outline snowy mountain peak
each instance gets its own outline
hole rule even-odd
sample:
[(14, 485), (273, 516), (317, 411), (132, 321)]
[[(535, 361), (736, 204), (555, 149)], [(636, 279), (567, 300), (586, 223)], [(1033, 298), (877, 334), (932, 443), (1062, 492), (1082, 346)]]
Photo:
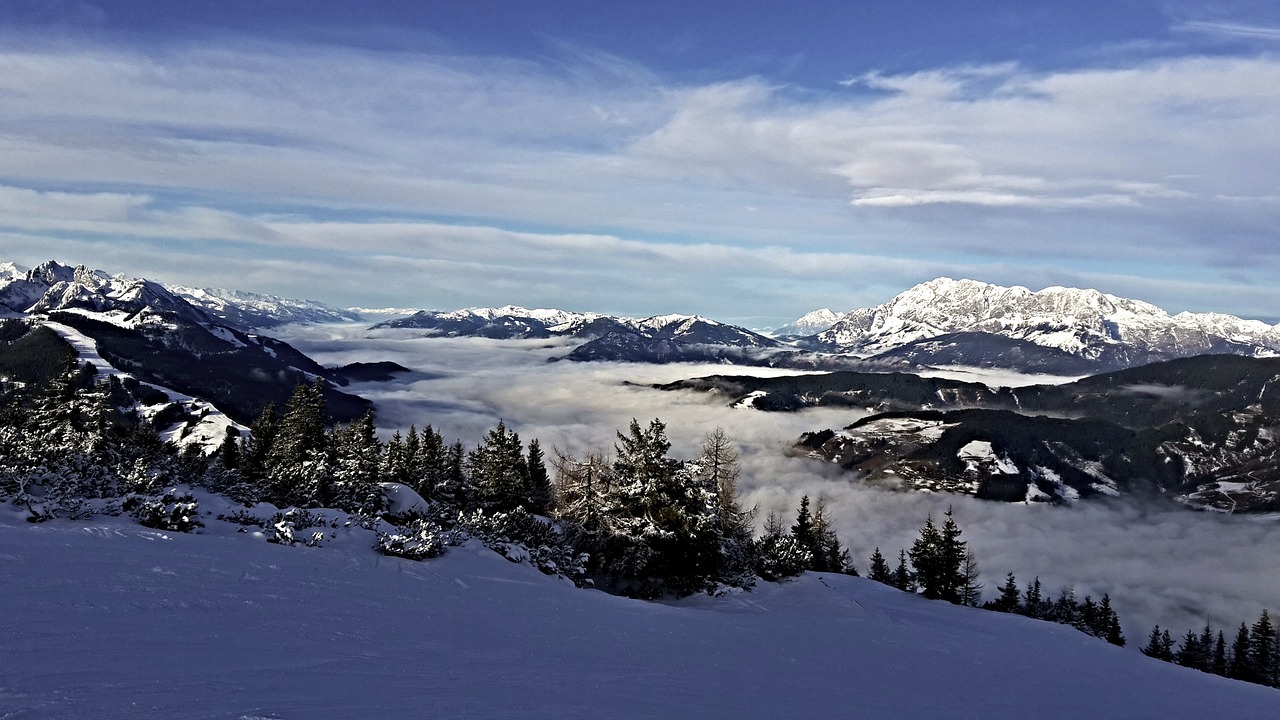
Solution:
[(818, 336), (819, 343), (830, 349), (861, 354), (876, 354), (919, 341), (953, 333), (979, 333), (1028, 342), (1073, 354), (1106, 366), (1125, 366), (1141, 362), (1217, 352), (1230, 352), (1254, 355), (1273, 355), (1280, 352), (1280, 330), (1264, 323), (1218, 314), (1182, 313), (1174, 317), (1154, 305), (1089, 289), (1050, 287), (1036, 292), (1020, 286), (1005, 287), (978, 281), (942, 277), (914, 286), (881, 306), (852, 311)]
[(823, 308), (809, 312), (792, 322), (773, 331), (774, 336), (811, 336), (828, 330), (843, 317), (829, 308)]

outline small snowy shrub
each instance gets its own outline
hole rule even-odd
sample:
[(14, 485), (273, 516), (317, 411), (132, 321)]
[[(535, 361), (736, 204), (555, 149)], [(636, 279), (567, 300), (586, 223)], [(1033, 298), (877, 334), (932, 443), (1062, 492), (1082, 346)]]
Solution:
[(444, 553), (448, 538), (451, 533), (432, 521), (420, 519), (410, 521), (395, 533), (378, 533), (377, 541), (374, 545), (374, 549), (386, 555), (418, 560), (436, 557)]
[(261, 518), (250, 513), (243, 509), (239, 509), (229, 514), (218, 514), (217, 519), (223, 521), (247, 527), (250, 526), (265, 527), (265, 521)]
[(555, 524), (530, 513), (522, 507), (512, 511), (487, 514), (482, 510), (459, 517), (459, 526), (468, 534), (513, 562), (527, 562), (545, 574), (561, 576), (579, 583), (585, 575), (586, 554), (577, 553)]
[(159, 498), (140, 495), (130, 495), (125, 501), (122, 507), (141, 525), (155, 529), (187, 533), (204, 525), (198, 516), (198, 502), (189, 494), (179, 494), (175, 488), (169, 488)]
[[(292, 546), (297, 543), (294, 533), (313, 527), (325, 524), (325, 520), (323, 516), (311, 513), (304, 509), (292, 507), (284, 511), (276, 514), (265, 524), (268, 542)], [(313, 534), (312, 540), (304, 543), (308, 546), (314, 546), (318, 543)]]

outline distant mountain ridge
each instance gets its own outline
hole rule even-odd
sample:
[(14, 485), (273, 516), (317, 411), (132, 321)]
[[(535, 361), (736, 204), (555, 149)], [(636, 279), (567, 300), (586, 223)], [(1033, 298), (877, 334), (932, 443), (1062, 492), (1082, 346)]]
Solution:
[[(1037, 358), (1040, 363), (1058, 362), (1094, 371), (1112, 370), (1181, 357), (1225, 353), (1261, 357), (1280, 356), (1280, 327), (1218, 313), (1180, 313), (1173, 316), (1154, 305), (1093, 290), (1057, 287), (1034, 291), (1019, 286), (1007, 287), (966, 279), (958, 280), (942, 277), (910, 288), (883, 305), (846, 312), (831, 326), (807, 339), (806, 346), (822, 351), (872, 356), (886, 355), (923, 364), (966, 364), (1022, 368), (1005, 357), (1008, 340), (1031, 344), (1023, 349), (1024, 355), (1036, 355), (1035, 346), (1052, 351)], [(927, 341), (946, 337), (948, 343), (931, 345)]]
[(366, 317), (354, 310), (337, 307), (313, 300), (302, 300), (235, 290), (215, 288), (194, 288), (174, 285), (171, 290), (189, 303), (203, 310), (223, 322), (242, 328), (264, 329), (292, 323), (362, 322)]

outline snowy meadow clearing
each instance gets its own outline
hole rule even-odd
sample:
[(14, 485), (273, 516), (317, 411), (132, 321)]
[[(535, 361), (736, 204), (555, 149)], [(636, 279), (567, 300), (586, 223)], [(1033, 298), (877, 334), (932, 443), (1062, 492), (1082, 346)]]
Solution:
[[(847, 474), (787, 452), (802, 432), (846, 426), (859, 416), (850, 410), (818, 408), (796, 413), (768, 413), (728, 407), (724, 401), (692, 393), (655, 391), (647, 385), (712, 374), (785, 374), (789, 371), (719, 365), (660, 365), (548, 362), (573, 348), (562, 341), (420, 338), (411, 331), (370, 331), (363, 325), (289, 326), (282, 337), (327, 366), (360, 361), (393, 360), (416, 372), (392, 382), (355, 385), (352, 389), (376, 402), (379, 426), (385, 433), (430, 423), (446, 437), (472, 444), (501, 419), (527, 439), (537, 437), (548, 451), (553, 447), (579, 454), (593, 448), (608, 450), (633, 417), (643, 422), (656, 417), (667, 423), (674, 456), (693, 457), (707, 432), (722, 426), (742, 452), (743, 473), (740, 486), (746, 506), (758, 505), (761, 521), (770, 510), (791, 517), (802, 494), (828, 499), (840, 537), (863, 572), (875, 546), (888, 557), (909, 546), (928, 513), (936, 519), (951, 507), (980, 563), (988, 598), (1011, 571), (1023, 586), (1038, 575), (1049, 594), (1073, 586), (1078, 597), (1111, 594), (1132, 647), (1140, 646), (1154, 623), (1178, 632), (1206, 624), (1230, 628), (1255, 620), (1262, 607), (1280, 611), (1280, 575), (1274, 571), (1274, 555), (1280, 551), (1280, 519), (1192, 512), (1179, 507), (1094, 500), (1067, 507), (994, 503), (956, 495), (889, 492), (860, 485)], [(991, 384), (1025, 385), (1029, 378), (1005, 373), (985, 376)], [(954, 374), (969, 380), (984, 377), (965, 370)], [(1036, 382), (1065, 380), (1038, 376)]]

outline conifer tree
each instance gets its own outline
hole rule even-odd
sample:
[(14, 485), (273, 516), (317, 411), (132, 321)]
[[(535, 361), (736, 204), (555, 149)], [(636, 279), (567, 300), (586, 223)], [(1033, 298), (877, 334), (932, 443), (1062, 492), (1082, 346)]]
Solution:
[(538, 440), (534, 438), (529, 442), (525, 464), (527, 469), (527, 484), (525, 490), (525, 501), (524, 505), (528, 511), (536, 515), (547, 515), (553, 505), (553, 491), (542, 451)]
[(1187, 630), (1180, 641), (1178, 649), (1174, 657), (1175, 664), (1194, 669), (1203, 670), (1206, 664), (1206, 655), (1201, 645), (1199, 636), (1193, 630)]
[(808, 495), (803, 495), (797, 511), (796, 519), (790, 530), (791, 536), (798, 546), (804, 549), (811, 559), (805, 569), (811, 569), (818, 560), (819, 552), (818, 543), (810, 507), (810, 500)]
[(907, 554), (905, 550), (900, 549), (899, 557), (899, 561), (893, 573), (893, 585), (900, 590), (906, 592), (915, 593), (919, 589), (915, 576), (908, 567)]
[(963, 555), (961, 570), (961, 581), (957, 594), (958, 604), (976, 607), (981, 605), (983, 584), (978, 581), (979, 573), (977, 561), (971, 552), (966, 549)]
[(1270, 620), (1268, 611), (1264, 608), (1258, 620), (1250, 630), (1249, 667), (1253, 682), (1265, 685), (1274, 686), (1280, 683), (1280, 671), (1278, 667), (1276, 649), (1277, 632)]
[(329, 497), (317, 497), (320, 505), (333, 505), (342, 509), (370, 514), (382, 509), (382, 495), (378, 484), (381, 480), (382, 452), (381, 444), (377, 438), (372, 409), (345, 428), (337, 428), (332, 434), (331, 448), (332, 454), (332, 484), (328, 491)]
[(814, 507), (813, 522), (813, 531), (814, 545), (812, 549), (814, 556), (814, 564), (812, 569), (822, 572), (846, 573), (856, 576), (857, 572), (853, 565), (848, 551), (842, 547), (832, 521), (824, 498), (819, 497)]
[(1021, 613), (1029, 617), (1038, 618), (1043, 618), (1046, 614), (1046, 604), (1042, 596), (1042, 585), (1037, 575), (1032, 582), (1027, 585), (1021, 607)]
[[(945, 512), (945, 520), (940, 532), (939, 566), (941, 585), (939, 589), (939, 598), (954, 603), (962, 603), (962, 589), (966, 581), (964, 569), (965, 559), (968, 554), (967, 543), (959, 539), (962, 532), (955, 521), (951, 507)], [(975, 560), (973, 567), (973, 581), (976, 585), (977, 568)]]
[(721, 575), (728, 584), (744, 586), (754, 582), (755, 548), (752, 536), (756, 509), (744, 510), (738, 494), (737, 483), (741, 472), (736, 449), (722, 428), (717, 427), (704, 438), (697, 464), (699, 480), (715, 495), (716, 512), (720, 526), (722, 567)]
[(708, 586), (719, 574), (721, 568), (719, 520), (716, 514), (716, 493), (704, 485), (689, 468), (669, 457), (670, 442), (666, 437), (665, 424), (655, 418), (645, 429), (633, 418), (628, 434), (618, 433), (613, 466), (615, 507), (608, 520), (615, 547), (611, 553), (608, 574), (616, 581), (624, 581), (623, 592), (648, 595), (665, 588), (680, 593), (692, 592)]
[(1013, 572), (1008, 572), (1004, 583), (999, 590), (999, 594), (996, 599), (987, 603), (987, 608), (998, 612), (1013, 613), (1018, 611), (1019, 607), (1021, 594)]
[(1151, 631), (1147, 645), (1140, 649), (1142, 653), (1153, 658), (1170, 662), (1174, 661), (1173, 642), (1168, 630), (1162, 630), (1157, 623)]
[(893, 585), (893, 574), (879, 548), (880, 547), (876, 547), (873, 554), (870, 559), (870, 564), (868, 574), (868, 578), (874, 581), (889, 585)]
[(398, 483), (412, 487), (409, 472), (409, 462), (404, 440), (399, 431), (395, 431), (384, 447), (381, 464), (381, 475), (384, 481)]
[(737, 483), (741, 473), (738, 453), (723, 428), (717, 427), (704, 438), (699, 459), (700, 472), (705, 481), (717, 491), (721, 524), (730, 534), (749, 537), (755, 510), (745, 511), (741, 507), (737, 487)]
[(1099, 606), (1100, 621), (1103, 633), (1098, 636), (1103, 638), (1109, 643), (1121, 647), (1125, 646), (1126, 642), (1118, 616), (1112, 607), (1109, 594), (1104, 594)]
[(553, 463), (556, 473), (555, 483), (556, 515), (561, 518), (570, 520), (581, 526), (586, 533), (594, 535), (602, 531), (604, 518), (612, 498), (610, 487), (611, 473), (611, 463), (599, 452), (590, 453), (581, 459), (555, 449)]
[(798, 543), (793, 534), (785, 532), (781, 519), (776, 514), (771, 512), (766, 520), (763, 534), (756, 544), (756, 573), (765, 580), (774, 581), (800, 574), (813, 562), (808, 550)]
[(1226, 651), (1225, 638), (1223, 632), (1219, 629), (1217, 636), (1212, 655), (1210, 672), (1222, 676), (1226, 676), (1228, 665), (1228, 659)]
[(1250, 646), (1250, 635), (1248, 626), (1242, 622), (1232, 645), (1226, 676), (1230, 678), (1249, 681), (1253, 681), (1251, 669)]

